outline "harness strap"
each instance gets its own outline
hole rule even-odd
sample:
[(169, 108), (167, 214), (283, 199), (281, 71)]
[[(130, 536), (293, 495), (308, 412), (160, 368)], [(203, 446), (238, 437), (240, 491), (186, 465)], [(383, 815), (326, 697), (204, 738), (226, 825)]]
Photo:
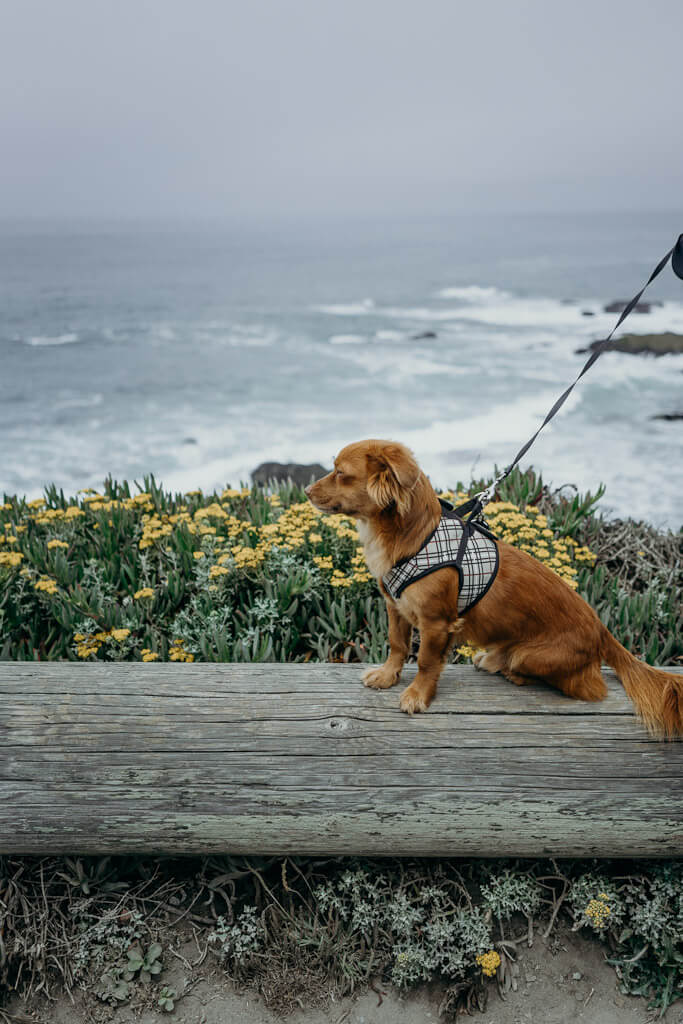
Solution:
[(489, 502), (497, 487), (511, 472), (532, 445), (543, 428), (551, 421), (562, 406), (582, 376), (586, 373), (608, 346), (615, 332), (635, 307), (646, 289), (661, 272), (671, 258), (673, 272), (683, 280), (683, 234), (681, 234), (674, 245), (659, 262), (642, 288), (626, 305), (617, 322), (608, 336), (597, 344), (575, 380), (558, 398), (535, 433), (521, 448), (513, 460), (491, 485), (457, 508), (456, 513), (467, 515), (470, 520), (478, 518), (485, 504)]

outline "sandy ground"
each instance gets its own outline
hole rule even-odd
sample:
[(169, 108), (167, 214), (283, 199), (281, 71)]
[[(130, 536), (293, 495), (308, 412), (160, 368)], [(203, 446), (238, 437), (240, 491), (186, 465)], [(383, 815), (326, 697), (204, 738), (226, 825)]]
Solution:
[[(180, 1024), (275, 1024), (283, 1020), (290, 1024), (437, 1024), (444, 986), (435, 983), (404, 995), (376, 979), (373, 984), (382, 994), (370, 989), (339, 1001), (328, 996), (326, 1004), (313, 1009), (299, 1009), (285, 1017), (269, 1011), (256, 991), (236, 991), (214, 962), (207, 961), (200, 969), (190, 971), (177, 959), (163, 971), (162, 983), (174, 986), (182, 995), (171, 1014), (149, 1006), (125, 1006), (112, 1010), (93, 999), (78, 994), (73, 1005), (66, 997), (50, 1004), (33, 1001), (29, 1007), (16, 1001), (9, 1006), (12, 1024), (137, 1024), (162, 1024), (163, 1020)], [(520, 951), (517, 987), (502, 1000), (495, 984), (490, 984), (487, 1009), (471, 1018), (474, 1024), (549, 1024), (649, 1024), (657, 1019), (656, 1012), (648, 1010), (645, 1000), (620, 995), (616, 975), (604, 959), (604, 949), (594, 940), (564, 930), (546, 940), (536, 937), (533, 947)], [(663, 1019), (668, 1024), (683, 1024), (683, 1000), (671, 1007)]]

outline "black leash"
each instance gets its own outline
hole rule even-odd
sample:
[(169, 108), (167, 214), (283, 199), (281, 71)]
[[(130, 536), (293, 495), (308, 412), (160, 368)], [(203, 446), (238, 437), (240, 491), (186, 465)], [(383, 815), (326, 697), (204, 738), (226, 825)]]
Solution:
[(478, 493), (454, 510), (458, 515), (472, 521), (480, 517), (484, 506), (490, 501), (498, 486), (512, 471), (532, 445), (543, 428), (553, 419), (583, 375), (586, 373), (608, 346), (615, 332), (638, 303), (645, 290), (662, 271), (671, 258), (673, 272), (683, 280), (683, 233), (675, 244), (659, 262), (642, 288), (626, 305), (610, 334), (596, 345), (587, 361), (574, 381), (556, 401), (535, 433), (521, 448), (513, 460), (489, 487)]

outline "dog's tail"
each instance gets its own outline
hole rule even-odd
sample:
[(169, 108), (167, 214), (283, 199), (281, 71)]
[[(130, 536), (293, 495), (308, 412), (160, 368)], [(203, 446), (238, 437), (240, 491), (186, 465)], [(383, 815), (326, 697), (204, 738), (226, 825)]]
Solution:
[(614, 670), (648, 729), (653, 735), (662, 736), (668, 739), (683, 733), (683, 677), (650, 666), (638, 660), (621, 645), (603, 625), (601, 639), (601, 656)]

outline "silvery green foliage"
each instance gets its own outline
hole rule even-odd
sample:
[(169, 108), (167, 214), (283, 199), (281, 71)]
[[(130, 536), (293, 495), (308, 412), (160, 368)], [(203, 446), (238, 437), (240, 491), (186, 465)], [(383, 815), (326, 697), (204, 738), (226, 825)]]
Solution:
[(259, 633), (270, 633), (277, 627), (283, 630), (291, 623), (291, 619), (282, 611), (274, 598), (263, 595), (257, 595), (252, 605), (247, 611), (247, 624), (240, 630), (239, 637), (247, 643), (252, 643)]
[(227, 603), (217, 607), (207, 601), (205, 594), (200, 593), (192, 596), (188, 605), (174, 618), (171, 630), (172, 639), (182, 639), (186, 651), (195, 655), (199, 660), (209, 652), (217, 658), (226, 648), (232, 635), (232, 605)]
[(542, 896), (540, 887), (534, 879), (525, 874), (517, 874), (506, 868), (502, 873), (497, 875), (493, 874), (487, 884), (482, 885), (481, 889), (484, 909), (489, 909), (495, 917), (507, 920), (514, 914), (521, 914), (529, 918), (537, 912), (541, 904)]
[(124, 957), (131, 946), (142, 939), (143, 929), (143, 917), (138, 911), (129, 912), (122, 920), (120, 913), (116, 910), (97, 916), (87, 911), (87, 902), (78, 902), (70, 909), (78, 931), (78, 939), (73, 956), (72, 966), (75, 979), (83, 978), (90, 970), (107, 968), (112, 969), (118, 960)]
[(363, 938), (367, 941), (372, 937), (374, 951), (391, 964), (391, 980), (400, 987), (426, 980), (439, 973), (453, 980), (463, 979), (475, 964), (476, 955), (491, 947), (490, 927), (478, 907), (458, 906), (458, 897), (440, 885), (424, 885), (408, 880), (402, 885), (382, 872), (374, 874), (371, 869), (355, 868), (318, 887), (314, 892), (318, 907), (331, 921), (336, 918), (346, 926), (349, 948), (353, 947)]
[(208, 934), (208, 941), (217, 946), (219, 956), (237, 966), (243, 966), (251, 959), (252, 955), (262, 949), (265, 939), (265, 931), (255, 906), (245, 906), (236, 920), (233, 924), (228, 924), (223, 916), (219, 916), (214, 929)]
[(683, 866), (676, 862), (664, 862), (655, 866), (650, 875), (626, 883), (621, 896), (627, 908), (629, 927), (646, 942), (654, 947), (672, 945), (677, 946), (683, 950)]
[(598, 873), (583, 874), (572, 885), (569, 895), (569, 903), (577, 923), (595, 925), (585, 910), (590, 900), (604, 894), (604, 901), (610, 909), (609, 917), (597, 930), (609, 935), (616, 951), (609, 961), (616, 969), (624, 992), (644, 996), (663, 1011), (674, 1001), (683, 996), (683, 862), (673, 860), (647, 865), (645, 870), (623, 877), (613, 876), (611, 880)]
[[(584, 925), (589, 925), (595, 930), (600, 931), (617, 928), (625, 919), (625, 908), (618, 888), (609, 877), (598, 872), (590, 872), (580, 876), (572, 882), (566, 897), (566, 902), (576, 921)], [(597, 927), (591, 918), (586, 916), (585, 911), (591, 901), (599, 898), (600, 894), (604, 894), (606, 898), (605, 902), (609, 908), (609, 924), (604, 927)]]

